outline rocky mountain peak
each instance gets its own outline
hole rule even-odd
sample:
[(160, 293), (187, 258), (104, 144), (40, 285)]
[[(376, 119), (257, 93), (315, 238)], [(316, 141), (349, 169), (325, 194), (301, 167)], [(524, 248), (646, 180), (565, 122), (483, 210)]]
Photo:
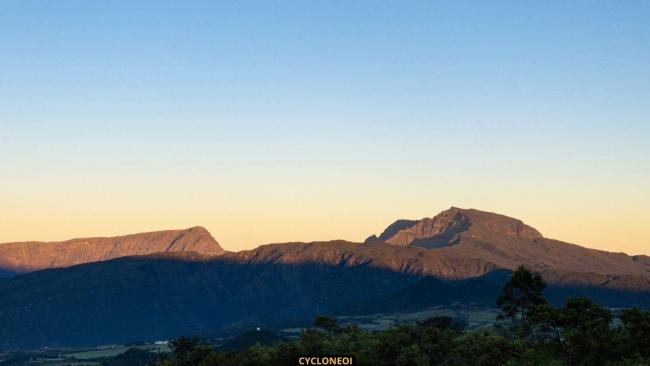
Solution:
[(430, 218), (424, 218), (420, 220), (399, 220), (389, 226), (379, 237), (375, 236), (369, 237), (365, 242), (384, 242), (389, 244), (405, 246), (416, 246), (428, 248), (437, 248), (449, 246), (458, 243), (462, 234), (470, 231), (477, 235), (494, 235), (507, 236), (519, 239), (532, 240), (543, 238), (538, 231), (519, 220), (502, 215), (473, 209), (465, 209), (452, 207)]

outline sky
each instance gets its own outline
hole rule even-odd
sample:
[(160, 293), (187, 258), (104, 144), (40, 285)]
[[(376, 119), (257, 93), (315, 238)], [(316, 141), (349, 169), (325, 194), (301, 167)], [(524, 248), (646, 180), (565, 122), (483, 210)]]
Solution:
[(62, 239), (205, 226), (227, 250), (240, 250), (274, 242), (345, 239), (359, 242), (399, 218), (428, 218), (452, 206), (494, 211), (521, 219), (549, 237), (609, 251), (650, 255), (650, 1), (262, 1), (39, 1), (7, 0), (0, 2), (0, 242)]

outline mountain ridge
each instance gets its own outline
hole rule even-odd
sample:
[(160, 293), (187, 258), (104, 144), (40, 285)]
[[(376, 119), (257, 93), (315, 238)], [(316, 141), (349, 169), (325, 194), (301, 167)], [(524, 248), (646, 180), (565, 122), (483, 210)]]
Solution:
[(78, 264), (107, 260), (122, 257), (167, 252), (191, 251), (211, 255), (220, 255), (225, 252), (211, 234), (204, 227), (196, 226), (186, 229), (148, 232), (109, 237), (78, 238), (52, 242), (39, 242), (35, 241), (4, 243), (0, 244), (0, 270), (11, 273), (24, 273), (43, 269), (65, 267)]

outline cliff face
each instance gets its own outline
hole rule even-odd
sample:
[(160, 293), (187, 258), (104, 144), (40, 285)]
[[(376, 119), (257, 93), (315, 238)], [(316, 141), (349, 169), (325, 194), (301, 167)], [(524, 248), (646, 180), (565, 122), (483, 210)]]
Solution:
[(0, 271), (16, 273), (21, 273), (50, 268), (66, 267), (82, 263), (102, 261), (120, 257), (169, 252), (195, 252), (206, 255), (219, 255), (225, 252), (205, 228), (199, 227), (194, 227), (183, 230), (172, 230), (144, 233), (115, 237), (106, 237), (75, 239), (59, 242), (25, 242), (0, 244)]

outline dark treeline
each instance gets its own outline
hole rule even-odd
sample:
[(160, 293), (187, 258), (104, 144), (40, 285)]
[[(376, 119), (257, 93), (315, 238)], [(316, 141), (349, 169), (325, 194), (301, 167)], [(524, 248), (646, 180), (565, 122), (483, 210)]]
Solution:
[(358, 365), (447, 365), (451, 366), (544, 365), (650, 365), (650, 312), (637, 309), (625, 309), (615, 320), (611, 311), (585, 298), (569, 299), (563, 308), (552, 307), (543, 296), (545, 284), (539, 275), (521, 267), (514, 272), (497, 300), (501, 313), (495, 326), (490, 328), (465, 332), (462, 325), (453, 319), (444, 317), (433, 318), (414, 324), (400, 325), (383, 331), (369, 332), (354, 326), (339, 326), (334, 318), (322, 317), (316, 319), (314, 328), (303, 331), (298, 339), (264, 346), (258, 344), (243, 351), (217, 351), (195, 338), (180, 338), (171, 342), (172, 353), (156, 361), (156, 365), (178, 366), (193, 365), (293, 365), (299, 356), (312, 355), (355, 355)]

